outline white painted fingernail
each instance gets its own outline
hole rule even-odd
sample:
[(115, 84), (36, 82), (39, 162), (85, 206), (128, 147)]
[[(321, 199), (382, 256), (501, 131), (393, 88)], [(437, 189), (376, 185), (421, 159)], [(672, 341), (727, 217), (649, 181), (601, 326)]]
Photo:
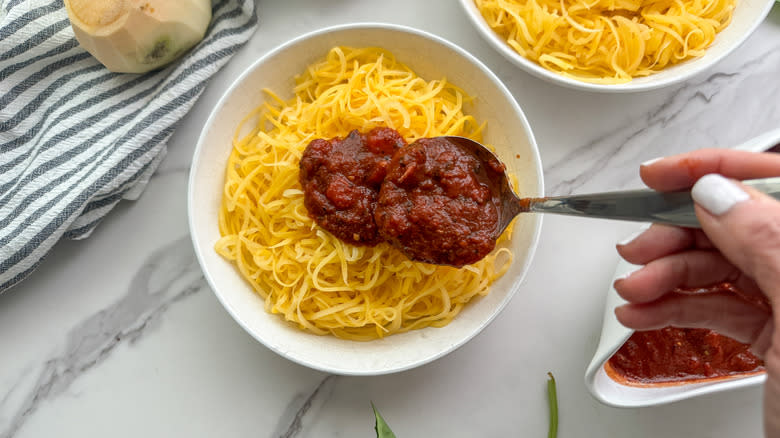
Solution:
[(652, 159), (651, 159), (644, 162), (639, 165), (641, 166), (648, 166), (664, 158), (665, 157), (660, 157)]
[(621, 246), (626, 245), (632, 242), (638, 237), (642, 234), (643, 231), (638, 231), (617, 243)]
[(718, 174), (708, 174), (699, 179), (693, 187), (691, 193), (694, 201), (716, 216), (722, 215), (728, 211), (738, 203), (749, 199), (749, 195), (738, 186), (728, 179)]
[(650, 224), (644, 224), (640, 229), (624, 239), (617, 243), (621, 246), (626, 245), (632, 242), (643, 233), (652, 225)]
[(625, 280), (636, 272), (644, 267), (643, 265), (632, 265), (628, 271), (620, 275), (615, 278), (615, 281), (621, 280)]

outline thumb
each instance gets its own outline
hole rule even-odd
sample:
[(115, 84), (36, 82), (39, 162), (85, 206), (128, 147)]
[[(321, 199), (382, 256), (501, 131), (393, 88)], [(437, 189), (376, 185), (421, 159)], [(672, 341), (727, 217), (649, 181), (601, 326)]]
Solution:
[(704, 231), (711, 241), (729, 261), (757, 283), (773, 304), (780, 302), (780, 202), (752, 188), (717, 174), (708, 174), (698, 180), (692, 190), (692, 196), (696, 204), (696, 213)]

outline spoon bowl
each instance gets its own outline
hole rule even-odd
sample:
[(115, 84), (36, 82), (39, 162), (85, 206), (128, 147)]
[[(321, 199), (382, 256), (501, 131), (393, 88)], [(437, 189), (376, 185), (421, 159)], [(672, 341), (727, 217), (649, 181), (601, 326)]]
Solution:
[[(505, 170), (503, 173), (491, 173), (491, 175), (497, 175), (501, 178), (497, 181), (491, 181), (499, 188), (499, 196), (500, 202), (498, 206), (498, 223), (495, 238), (501, 235), (509, 225), (516, 215), (523, 212), (528, 212), (530, 208), (530, 198), (522, 198), (516, 194), (511, 186), (509, 178)], [(474, 156), (483, 164), (488, 163), (492, 161), (501, 163), (500, 158), (487, 147), (478, 142), (465, 137), (453, 136), (446, 136), (445, 139), (457, 145)]]
[[(659, 192), (649, 189), (642, 189), (555, 197), (533, 198), (521, 197), (513, 191), (506, 173), (494, 173), (494, 177), (499, 177), (500, 181), (492, 181), (500, 188), (499, 217), (496, 236), (497, 239), (516, 215), (526, 212), (548, 213), (618, 220), (659, 223), (692, 228), (701, 228), (695, 213), (694, 204), (690, 191), (668, 192)], [(449, 136), (445, 138), (471, 153), (483, 164), (494, 160), (500, 161), (492, 151), (478, 142), (462, 137)], [(743, 183), (780, 200), (780, 177), (742, 181)]]

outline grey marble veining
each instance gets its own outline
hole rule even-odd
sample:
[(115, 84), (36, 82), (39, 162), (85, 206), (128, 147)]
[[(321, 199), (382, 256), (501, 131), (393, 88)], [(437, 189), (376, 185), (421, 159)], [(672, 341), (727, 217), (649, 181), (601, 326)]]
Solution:
[(155, 326), (169, 307), (195, 293), (204, 289), (203, 275), (195, 260), (189, 239), (181, 238), (151, 254), (135, 275), (124, 296), (109, 307), (87, 318), (64, 335), (64, 344), (60, 350), (51, 354), (36, 370), (28, 370), (25, 376), (0, 399), (0, 410), (3, 420), (0, 438), (12, 438), (28, 416), (34, 414), (39, 404), (66, 391), (74, 380), (102, 362), (121, 343), (133, 343)]
[[(631, 123), (574, 148), (562, 158), (545, 166), (545, 179), (550, 182), (548, 194), (563, 195), (593, 191), (624, 188), (641, 184), (638, 175), (638, 166), (641, 162), (658, 157), (706, 147), (732, 147), (747, 139), (732, 135), (733, 127), (721, 121), (729, 120), (729, 114), (740, 110), (738, 96), (743, 93), (760, 96), (759, 90), (774, 96), (780, 85), (780, 44), (755, 59), (740, 65), (732, 71), (713, 73), (700, 80), (693, 80), (677, 88), (668, 99)], [(766, 99), (763, 114), (759, 113), (752, 122), (756, 125), (752, 131), (757, 135), (780, 124), (780, 115), (777, 99)]]
[(272, 438), (300, 438), (304, 428), (303, 422), (305, 417), (312, 407), (313, 403), (324, 403), (329, 398), (328, 395), (322, 395), (322, 393), (328, 393), (339, 377), (331, 374), (322, 379), (308, 396), (296, 395), (288, 405), (284, 412), (280, 417), (279, 424), (275, 430), (270, 436)]

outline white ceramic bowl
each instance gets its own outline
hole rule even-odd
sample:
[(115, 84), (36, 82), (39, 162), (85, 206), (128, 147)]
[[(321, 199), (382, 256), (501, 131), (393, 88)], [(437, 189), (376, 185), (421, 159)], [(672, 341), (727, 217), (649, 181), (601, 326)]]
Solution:
[[(625, 342), (632, 335), (633, 330), (626, 328), (617, 321), (614, 312), (615, 308), (626, 303), (617, 293), (611, 285), (608, 289), (601, 337), (597, 348), (585, 374), (585, 384), (595, 398), (605, 404), (617, 407), (638, 407), (663, 404), (707, 394), (761, 384), (767, 379), (764, 373), (721, 380), (698, 382), (669, 386), (647, 387), (635, 387), (623, 385), (610, 378), (604, 369), (604, 364)], [(735, 147), (737, 149), (758, 152), (766, 150), (780, 144), (780, 129), (775, 129), (753, 138)], [(622, 260), (618, 264), (613, 280), (639, 267)]]
[(739, 0), (731, 23), (718, 35), (706, 54), (699, 58), (691, 59), (646, 77), (637, 78), (626, 84), (593, 84), (566, 77), (546, 69), (519, 54), (508, 45), (505, 40), (491, 29), (478, 10), (473, 0), (460, 0), (462, 6), (471, 21), (490, 45), (510, 61), (524, 70), (540, 78), (559, 85), (582, 90), (601, 92), (635, 92), (651, 90), (679, 83), (707, 70), (742, 44), (753, 32), (764, 19), (776, 0)]
[(518, 175), (523, 192), (531, 196), (541, 196), (543, 192), (542, 169), (536, 144), (526, 118), (512, 96), (496, 76), (475, 58), (455, 45), (430, 34), (405, 27), (383, 24), (354, 24), (328, 28), (301, 36), (273, 50), (258, 60), (237, 79), (217, 104), (202, 131), (194, 156), (189, 184), (188, 209), (191, 234), (197, 256), (209, 284), (227, 311), (249, 334), (275, 352), (297, 363), (331, 373), (354, 375), (376, 375), (404, 370), (429, 362), (454, 350), (480, 332), (501, 310), (518, 290), (533, 256), (542, 220), (537, 214), (520, 217), (510, 244), (516, 258), (508, 272), (494, 284), (489, 295), (470, 303), (454, 321), (444, 328), (427, 328), (368, 342), (357, 342), (310, 334), (288, 324), (280, 316), (265, 313), (261, 299), (240, 276), (234, 266), (217, 255), (213, 248), (218, 238), (217, 214), (223, 188), (225, 165), (231, 149), (231, 139), (238, 123), (247, 113), (265, 100), (262, 88), (270, 88), (284, 98), (292, 97), (293, 77), (310, 64), (324, 57), (328, 50), (337, 45), (358, 47), (379, 46), (388, 50), (422, 77), (430, 80), (444, 76), (476, 99), (466, 109), (480, 121), (488, 121), (484, 140), (497, 148), (497, 152), (510, 170)]

